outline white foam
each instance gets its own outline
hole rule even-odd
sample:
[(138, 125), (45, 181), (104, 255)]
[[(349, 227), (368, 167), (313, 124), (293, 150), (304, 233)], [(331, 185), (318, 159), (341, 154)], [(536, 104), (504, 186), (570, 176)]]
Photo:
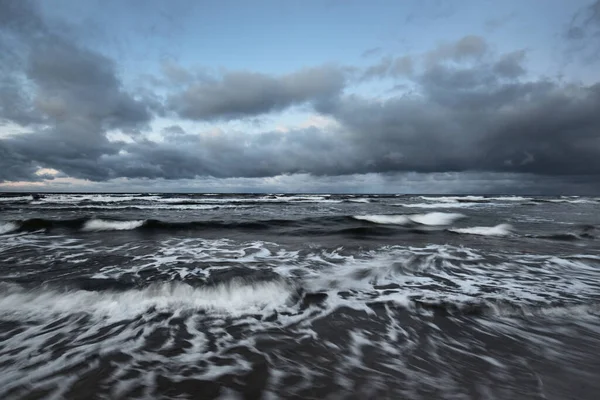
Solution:
[(0, 222), (0, 234), (3, 234), (11, 232), (19, 228), (20, 227), (16, 224), (12, 222)]
[(32, 200), (32, 196), (18, 196), (16, 197), (0, 197), (0, 202), (8, 202), (27, 201)]
[(118, 221), (114, 221), (98, 219), (91, 219), (85, 223), (82, 229), (84, 231), (100, 231), (123, 230), (132, 230), (138, 228), (144, 224), (145, 220)]
[(557, 203), (580, 204), (598, 204), (597, 201), (586, 199), (570, 199), (563, 198), (559, 199), (549, 199), (545, 200), (548, 202)]
[(415, 222), (424, 225), (435, 226), (444, 225), (448, 225), (461, 218), (465, 218), (465, 215), (456, 213), (432, 212), (425, 214), (419, 214), (413, 215), (408, 218)]
[(421, 199), (428, 201), (432, 201), (446, 203), (452, 203), (460, 201), (469, 201), (473, 202), (486, 200), (486, 198), (482, 196), (450, 196), (436, 197), (432, 197), (420, 196)]
[[(126, 202), (140, 199), (139, 195), (105, 195), (107, 194), (99, 195), (92, 194), (90, 195), (68, 194), (55, 195), (57, 194), (49, 194), (39, 200), (36, 204), (55, 203), (79, 203), (84, 201), (93, 202), (111, 203), (114, 202)], [(150, 199), (148, 196), (142, 199)]]
[(357, 199), (348, 199), (349, 202), (360, 203), (370, 203), (370, 200), (366, 198), (359, 198)]
[(454, 203), (450, 202), (446, 202), (442, 203), (423, 203), (407, 204), (399, 203), (393, 205), (414, 208), (434, 209), (441, 208), (468, 208), (476, 206), (489, 206), (491, 203), (475, 203), (463, 202), (459, 203), (459, 202)]
[(354, 216), (354, 218), (358, 220), (362, 220), (378, 224), (394, 224), (403, 225), (410, 224), (412, 221), (405, 215), (364, 215), (362, 216)]
[(240, 280), (235, 280), (226, 284), (197, 288), (184, 284), (171, 283), (154, 285), (146, 288), (121, 292), (95, 292), (79, 290), (64, 292), (45, 290), (27, 291), (16, 285), (3, 285), (3, 293), (0, 297), (0, 315), (13, 315), (34, 317), (79, 312), (89, 313), (98, 317), (119, 320), (135, 317), (153, 308), (158, 311), (193, 310), (203, 310), (211, 312), (236, 315), (259, 312), (284, 306), (292, 292), (292, 288), (283, 281), (274, 281), (247, 283)]
[(450, 231), (457, 233), (477, 235), (490, 236), (505, 236), (511, 234), (513, 229), (512, 225), (506, 224), (501, 224), (491, 227), (478, 227), (462, 228), (450, 229)]
[(374, 215), (354, 216), (355, 219), (368, 221), (379, 224), (393, 224), (404, 225), (414, 223), (431, 226), (449, 225), (456, 220), (465, 217), (463, 214), (454, 213), (432, 212), (433, 213), (408, 215)]
[(534, 199), (530, 197), (512, 196), (500, 196), (498, 197), (491, 197), (487, 198), (488, 200), (505, 201), (520, 201), (518, 202), (526, 201), (530, 201)]

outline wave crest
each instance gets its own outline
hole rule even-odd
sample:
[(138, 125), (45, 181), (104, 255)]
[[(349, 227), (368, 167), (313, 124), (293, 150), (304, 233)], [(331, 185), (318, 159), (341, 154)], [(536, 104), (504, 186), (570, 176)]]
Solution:
[(145, 220), (118, 221), (105, 220), (101, 219), (92, 219), (87, 221), (86, 221), (82, 228), (83, 231), (100, 231), (123, 230), (132, 230), (141, 227), (145, 222)]
[(120, 292), (104, 291), (100, 292), (81, 290), (62, 291), (51, 289), (43, 289), (28, 291), (18, 285), (10, 284), (1, 284), (3, 294), (0, 298), (0, 315), (8, 315), (37, 317), (78, 312), (88, 313), (99, 317), (119, 320), (134, 317), (150, 310), (164, 311), (187, 310), (202, 310), (208, 312), (237, 315), (249, 313), (256, 313), (284, 306), (294, 292), (292, 287), (283, 280), (259, 281), (248, 282), (241, 279), (235, 279), (228, 282), (210, 286), (196, 287), (182, 283), (166, 283), (156, 284), (140, 289), (133, 289)]
[(491, 227), (478, 227), (460, 228), (450, 229), (451, 232), (462, 234), (466, 234), (488, 236), (505, 236), (509, 235), (513, 232), (514, 228), (509, 224), (501, 224)]
[(12, 222), (0, 222), (0, 234), (3, 234), (11, 232), (17, 230), (19, 227), (20, 226)]
[(372, 215), (354, 216), (353, 218), (379, 224), (389, 224), (406, 225), (415, 223), (416, 224), (432, 226), (448, 225), (461, 218), (465, 218), (465, 215), (457, 213), (431, 212), (432, 213), (407, 215)]

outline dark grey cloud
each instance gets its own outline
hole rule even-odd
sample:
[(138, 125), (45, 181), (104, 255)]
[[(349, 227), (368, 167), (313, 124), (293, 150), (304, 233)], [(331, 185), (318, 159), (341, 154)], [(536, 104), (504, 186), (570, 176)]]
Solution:
[(494, 31), (503, 27), (516, 17), (517, 13), (513, 11), (504, 15), (499, 16), (494, 18), (487, 19), (484, 23), (485, 28), (489, 31)]
[(171, 125), (173, 126), (169, 126), (163, 129), (162, 132), (167, 135), (177, 135), (184, 134), (186, 133), (183, 128), (182, 128), (178, 125)]
[(567, 53), (569, 57), (580, 57), (589, 62), (597, 61), (600, 57), (600, 0), (597, 0), (579, 9), (573, 16), (565, 32), (565, 37), (568, 42), (568, 48)]
[[(0, 157), (0, 167), (6, 172), (2, 180), (34, 179), (32, 164), (53, 168), (74, 176), (90, 177), (99, 176), (110, 177), (107, 170), (99, 174), (94, 164), (101, 156), (118, 152), (120, 148), (106, 139), (106, 132), (110, 130), (120, 130), (134, 133), (151, 121), (151, 115), (146, 105), (129, 94), (123, 88), (113, 61), (98, 53), (82, 46), (44, 21), (35, 2), (5, 0), (0, 2), (0, 16), (0, 71), (4, 72), (0, 83), (0, 123), (13, 123), (20, 126), (26, 126), (31, 132), (4, 139), (2, 144), (11, 157)], [(6, 56), (7, 45), (12, 45), (11, 55)]]
[(441, 62), (448, 61), (460, 62), (478, 60), (480, 59), (489, 52), (489, 45), (483, 37), (474, 35), (467, 35), (455, 42), (448, 42), (442, 43), (432, 50), (425, 54), (425, 61), (428, 66), (432, 66), (440, 63)]
[(258, 73), (238, 71), (226, 72), (221, 76), (211, 80), (201, 79), (194, 82), (181, 91), (177, 92), (170, 96), (167, 102), (167, 107), (172, 110), (180, 117), (195, 120), (233, 119), (261, 114), (285, 109), (291, 106), (312, 102), (324, 101), (339, 94), (345, 84), (345, 75), (343, 69), (333, 66), (325, 66), (314, 68), (308, 68), (286, 75), (278, 77)]
[(426, 96), (397, 97), (381, 103), (353, 97), (343, 99), (327, 112), (335, 116), (348, 130), (349, 140), (363, 157), (362, 161), (353, 165), (359, 170), (371, 172), (414, 171), (424, 172), (467, 171), (520, 172), (548, 175), (589, 174), (600, 174), (600, 136), (598, 132), (600, 117), (596, 110), (600, 108), (599, 85), (587, 87), (565, 86), (543, 81), (530, 83), (502, 82), (486, 86), (487, 90), (482, 92), (475, 83), (470, 87), (462, 82), (456, 84), (455, 98), (449, 99), (447, 93), (449, 83), (432, 79), (424, 89)]
[(498, 74), (499, 76), (507, 78), (516, 78), (520, 76), (525, 74), (525, 69), (523, 65), (526, 55), (526, 50), (519, 50), (502, 55), (500, 58), (494, 65), (494, 72)]
[(397, 78), (406, 76), (410, 76), (413, 72), (414, 66), (414, 62), (411, 56), (405, 55), (406, 56), (396, 57), (388, 56), (381, 58), (379, 62), (366, 68), (361, 76), (362, 80), (376, 79), (387, 78), (385, 77)]
[[(475, 174), (479, 176), (510, 176), (510, 183), (495, 183), (519, 188), (519, 176), (526, 182), (537, 181), (566, 188), (597, 188), (600, 162), (600, 84), (584, 86), (527, 77), (525, 49), (498, 55), (481, 36), (466, 36), (454, 42), (446, 42), (421, 55), (388, 56), (364, 70), (325, 66), (305, 69), (281, 76), (230, 70), (218, 75), (185, 69), (173, 63), (163, 63), (161, 78), (155, 83), (161, 90), (132, 93), (124, 88), (113, 61), (52, 30), (30, 2), (15, 8), (11, 2), (0, 2), (0, 8), (9, 6), (10, 22), (0, 27), (1, 43), (18, 43), (17, 60), (0, 56), (3, 78), (0, 88), (0, 119), (27, 128), (30, 132), (0, 138), (0, 181), (42, 179), (35, 173), (38, 168), (53, 168), (67, 176), (101, 182), (124, 178), (133, 180), (226, 179), (257, 179), (276, 176), (315, 176), (324, 182), (339, 176), (388, 176), (398, 174), (436, 177), (430, 184), (442, 184), (445, 174)], [(162, 129), (163, 141), (151, 141), (142, 133), (154, 114), (175, 115), (183, 119), (205, 121), (252, 118), (298, 105), (306, 105), (335, 122), (328, 127), (310, 127), (250, 134), (234, 130), (191, 132), (175, 124)], [(370, 98), (345, 91), (349, 82), (383, 78), (397, 80), (411, 87), (411, 92), (401, 90), (386, 99)], [(125, 132), (133, 139), (126, 142), (109, 141), (106, 136), (109, 131)], [(32, 15), (30, 24), (19, 24), (12, 20)], [(566, 184), (576, 178), (579, 186)]]
[(583, 7), (574, 14), (569, 25), (566, 35), (567, 39), (579, 40), (589, 35), (593, 35), (597, 34), (600, 27), (600, 1), (595, 1)]

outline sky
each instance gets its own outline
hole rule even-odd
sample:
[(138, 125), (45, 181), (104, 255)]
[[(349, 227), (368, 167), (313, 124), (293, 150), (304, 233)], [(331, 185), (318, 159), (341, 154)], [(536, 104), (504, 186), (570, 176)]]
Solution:
[(0, 0), (0, 191), (223, 192), (432, 193), (491, 193), (600, 195), (600, 1), (580, 0), (343, 1), (339, 0), (304, 1), (80, 0)]

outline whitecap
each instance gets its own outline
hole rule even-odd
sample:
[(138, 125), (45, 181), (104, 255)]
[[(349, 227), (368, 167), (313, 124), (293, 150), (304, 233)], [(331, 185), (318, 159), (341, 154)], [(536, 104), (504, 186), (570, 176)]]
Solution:
[(490, 203), (483, 203), (463, 202), (459, 203), (459, 202), (454, 203), (450, 202), (443, 203), (425, 203), (405, 204), (399, 203), (393, 205), (411, 208), (437, 209), (435, 208), (467, 208), (476, 206), (480, 206), (485, 205), (489, 207)]
[(501, 224), (491, 227), (477, 227), (461, 228), (451, 229), (449, 230), (456, 233), (489, 236), (505, 236), (511, 234), (513, 229), (512, 225), (506, 224)]
[(91, 219), (85, 223), (82, 229), (84, 231), (100, 231), (123, 230), (132, 230), (141, 227), (145, 222), (145, 220), (116, 221), (107, 220), (99, 219)]
[(434, 197), (420, 196), (421, 199), (428, 201), (433, 201), (447, 203), (452, 203), (462, 201), (469, 201), (471, 202), (484, 201), (487, 199), (482, 196), (448, 196)]
[(457, 220), (465, 217), (463, 214), (455, 213), (431, 212), (433, 213), (406, 215), (370, 215), (354, 216), (355, 219), (367, 221), (378, 224), (390, 224), (405, 225), (413, 223), (424, 225), (433, 226), (448, 225)]
[(9, 222), (0, 222), (0, 234), (3, 234), (11, 232), (19, 228), (19, 225), (15, 224), (17, 223)]
[(16, 202), (27, 201), (32, 200), (32, 196), (17, 196), (15, 197), (0, 197), (0, 202)]
[(366, 221), (378, 224), (389, 224), (406, 225), (412, 222), (407, 215), (363, 215), (361, 216), (353, 216), (354, 219)]
[(370, 200), (366, 198), (359, 198), (357, 199), (348, 199), (349, 202), (360, 203), (370, 203)]
[(431, 212), (431, 213), (413, 215), (409, 217), (413, 222), (424, 225), (436, 226), (443, 225), (448, 225), (461, 218), (465, 218), (465, 215), (458, 213)]
[(119, 320), (135, 317), (151, 309), (159, 311), (192, 310), (203, 310), (216, 313), (237, 315), (275, 309), (284, 306), (293, 292), (293, 288), (282, 280), (249, 283), (241, 280), (235, 280), (219, 285), (197, 288), (186, 284), (174, 283), (157, 284), (141, 289), (128, 290), (123, 292), (94, 292), (82, 290), (62, 291), (47, 289), (28, 291), (16, 285), (2, 284), (3, 294), (0, 298), (0, 315), (15, 315), (32, 317), (70, 314), (74, 312), (88, 313), (97, 317)]

